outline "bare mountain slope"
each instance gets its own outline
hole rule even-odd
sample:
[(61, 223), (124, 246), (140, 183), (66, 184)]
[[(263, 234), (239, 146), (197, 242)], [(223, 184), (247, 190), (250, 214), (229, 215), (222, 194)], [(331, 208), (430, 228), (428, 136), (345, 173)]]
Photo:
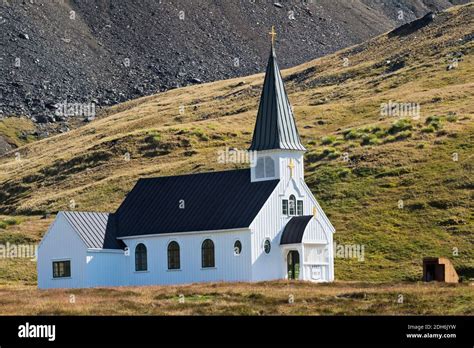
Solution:
[[(68, 127), (67, 118), (55, 116), (55, 105), (63, 101), (89, 103), (105, 106), (175, 87), (251, 74), (259, 71), (266, 58), (267, 33), (272, 25), (277, 25), (281, 67), (293, 66), (363, 41), (423, 15), (429, 11), (437, 11), (465, 0), (411, 0), (389, 1), (363, 0), (283, 1), (276, 6), (270, 1), (163, 0), (114, 1), (110, 0), (39, 0), (31, 1), (10, 0), (0, 2), (0, 77), (0, 109), (4, 116), (15, 115), (33, 116), (41, 125), (37, 135), (46, 136), (50, 132), (65, 131)], [(50, 122), (60, 122), (54, 127)]]

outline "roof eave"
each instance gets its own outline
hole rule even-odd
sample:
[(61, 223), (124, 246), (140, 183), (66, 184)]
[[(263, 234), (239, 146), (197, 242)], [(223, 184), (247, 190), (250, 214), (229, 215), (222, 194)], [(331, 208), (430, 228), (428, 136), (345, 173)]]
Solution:
[(162, 233), (152, 234), (135, 235), (119, 236), (116, 238), (121, 240), (126, 239), (142, 238), (153, 237), (169, 236), (173, 235), (173, 236), (189, 234), (196, 234), (211, 233), (234, 232), (240, 231), (243, 232), (250, 232), (250, 226), (246, 227), (240, 227), (228, 229), (214, 230), (189, 231)]

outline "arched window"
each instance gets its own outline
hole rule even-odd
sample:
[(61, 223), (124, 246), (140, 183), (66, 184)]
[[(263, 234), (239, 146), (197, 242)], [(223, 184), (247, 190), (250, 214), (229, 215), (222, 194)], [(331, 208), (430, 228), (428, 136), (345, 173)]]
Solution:
[(175, 241), (173, 241), (168, 244), (168, 269), (180, 269), (180, 249), (179, 244)]
[(215, 267), (214, 246), (213, 240), (207, 239), (202, 243), (202, 268), (204, 268)]
[(236, 240), (234, 244), (234, 255), (236, 255), (236, 256), (241, 254), (242, 249), (242, 245), (240, 241), (238, 240)]
[(147, 269), (147, 250), (146, 246), (142, 243), (141, 243), (136, 246), (135, 253), (135, 270), (138, 271), (146, 271)]
[(289, 215), (296, 215), (296, 199), (294, 195), (290, 195), (289, 200)]

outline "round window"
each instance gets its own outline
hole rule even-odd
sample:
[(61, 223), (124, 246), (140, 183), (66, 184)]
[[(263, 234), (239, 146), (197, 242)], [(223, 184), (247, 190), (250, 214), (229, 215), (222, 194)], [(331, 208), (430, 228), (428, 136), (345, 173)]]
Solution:
[(266, 239), (264, 243), (264, 250), (266, 254), (269, 254), (271, 250), (271, 243), (269, 239)]
[(236, 242), (235, 240), (234, 247), (234, 255), (240, 255), (242, 250), (242, 245), (240, 241), (238, 239)]

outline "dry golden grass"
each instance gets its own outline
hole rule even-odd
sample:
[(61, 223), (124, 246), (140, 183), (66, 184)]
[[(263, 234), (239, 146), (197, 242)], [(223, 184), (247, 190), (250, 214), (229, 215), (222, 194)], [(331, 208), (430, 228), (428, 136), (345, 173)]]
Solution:
[(177, 286), (129, 287), (67, 290), (38, 290), (33, 287), (19, 286), (5, 286), (0, 289), (0, 310), (3, 315), (178, 315), (375, 315), (404, 315), (409, 314), (430, 315), (474, 315), (474, 293), (468, 284), (448, 285), (444, 284), (400, 283), (382, 283), (376, 284), (338, 282), (331, 284), (313, 284), (305, 282), (295, 282), (277, 281), (257, 283), (218, 283)]
[(54, 219), (54, 217), (50, 216), (46, 217), (36, 216), (16, 216), (13, 218), (9, 216), (4, 215), (0, 215), (0, 222), (5, 221), (10, 219), (14, 219), (16, 223), (3, 229), (3, 233), (6, 233), (33, 241), (39, 241), (44, 233), (48, 228)]

